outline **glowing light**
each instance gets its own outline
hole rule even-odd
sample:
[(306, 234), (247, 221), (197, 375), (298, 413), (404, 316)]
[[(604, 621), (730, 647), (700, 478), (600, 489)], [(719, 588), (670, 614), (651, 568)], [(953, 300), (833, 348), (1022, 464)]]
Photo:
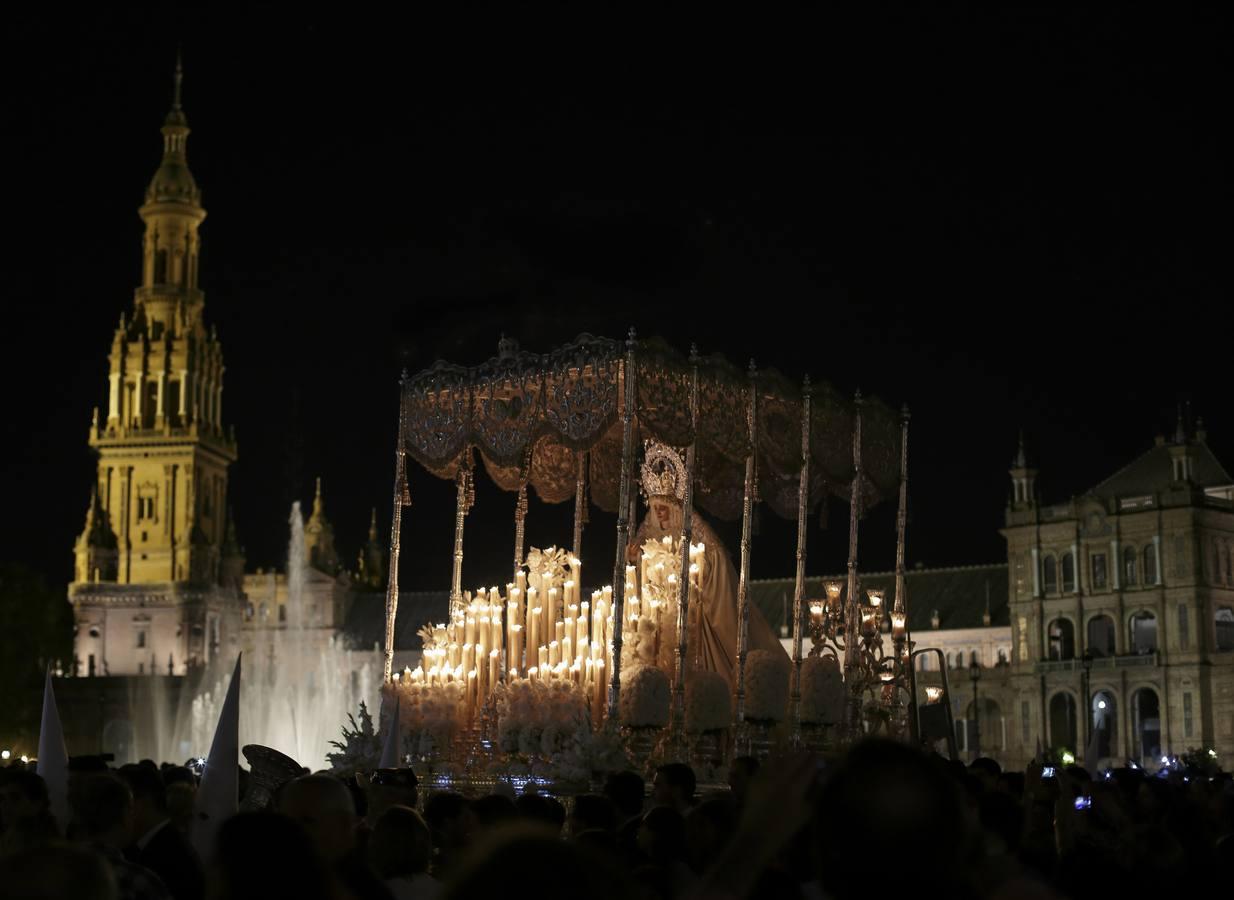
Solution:
[(1097, 704), (1098, 709), (1102, 709), (1103, 710), (1107, 708), (1107, 703), (1103, 700), (1099, 700)]
[(23, 754), (20, 758), (22, 763), (24, 764), (29, 762), (29, 760), (28, 756)]
[(1209, 749), (1208, 752), (1209, 757), (1216, 759), (1218, 755), (1215, 749)]
[(1075, 761), (1075, 755), (1068, 751), (1064, 751), (1061, 758), (1064, 765), (1072, 765)]
[(1162, 756), (1161, 758), (1161, 762), (1164, 766), (1169, 764), (1169, 760), (1168, 756)]
[(7, 749), (2, 750), (4, 751), (0, 751), (0, 759), (6, 760), (10, 759), (11, 755), (11, 751)]

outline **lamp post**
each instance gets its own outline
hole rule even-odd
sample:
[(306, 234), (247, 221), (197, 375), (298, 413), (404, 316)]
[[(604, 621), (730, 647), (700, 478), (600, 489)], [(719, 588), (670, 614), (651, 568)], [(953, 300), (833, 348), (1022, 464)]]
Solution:
[(973, 686), (973, 709), (974, 713), (973, 728), (973, 745), (972, 752), (975, 759), (980, 753), (979, 705), (978, 683), (981, 677), (981, 665), (974, 654), (969, 667), (969, 676)]

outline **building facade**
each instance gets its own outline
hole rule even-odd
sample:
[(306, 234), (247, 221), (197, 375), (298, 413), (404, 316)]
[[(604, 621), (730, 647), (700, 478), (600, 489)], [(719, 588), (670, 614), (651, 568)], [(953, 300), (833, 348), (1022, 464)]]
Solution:
[(105, 415), (95, 410), (88, 441), (98, 458), (97, 475), (82, 533), (75, 546), (75, 572), (68, 591), (76, 622), (74, 671), (82, 675), (184, 674), (234, 647), (242, 610), (240, 577), (244, 563), (227, 520), (228, 467), (237, 459), (237, 445), (223, 415), (223, 357), (221, 343), (204, 319), (204, 295), (199, 287), (200, 227), (206, 214), (187, 160), (188, 123), (180, 102), (180, 70), (177, 66), (174, 101), (162, 127), (163, 155), (138, 211), (145, 225), (140, 282), (130, 314), (122, 314), (111, 341)]
[(1154, 765), (1162, 754), (1178, 754), (1191, 747), (1215, 747), (1227, 769), (1234, 759), (1234, 481), (1208, 448), (1203, 428), (1185, 430), (1181, 418), (1173, 438), (1158, 437), (1153, 447), (1085, 494), (1060, 504), (1042, 505), (1036, 490), (1036, 474), (1021, 451), (1010, 471), (1013, 490), (1002, 533), (1008, 545), (1013, 672), (1010, 703), (1019, 723), (1017, 760), (1030, 758), (1036, 741), (1081, 753), (1091, 744), (1104, 760)]

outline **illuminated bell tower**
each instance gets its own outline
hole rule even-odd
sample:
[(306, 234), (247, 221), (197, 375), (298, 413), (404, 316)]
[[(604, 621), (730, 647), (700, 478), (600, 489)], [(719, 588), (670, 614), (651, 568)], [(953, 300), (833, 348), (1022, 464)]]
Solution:
[[(69, 593), (76, 609), (80, 642), (83, 618), (98, 618), (89, 609), (95, 600), (112, 594), (146, 598), (140, 605), (193, 606), (196, 617), (219, 600), (222, 558), (227, 538), (227, 470), (237, 456), (234, 436), (225, 429), (222, 406), (224, 365), (220, 342), (203, 320), (204, 296), (199, 287), (200, 226), (207, 215), (187, 160), (188, 122), (181, 105), (182, 69), (177, 60), (173, 102), (162, 127), (163, 155), (138, 211), (145, 225), (140, 282), (130, 315), (122, 314), (111, 341), (106, 414), (95, 411), (88, 443), (98, 453), (97, 498), (75, 550), (75, 579)], [(169, 660), (203, 660), (211, 655), (207, 646), (218, 631), (218, 621), (189, 621), (180, 614), (174, 628), (174, 646), (151, 648), (161, 672)], [(131, 665), (119, 664), (111, 646), (105, 653), (112, 675), (152, 664), (135, 655)], [(135, 649), (145, 650), (152, 634)]]

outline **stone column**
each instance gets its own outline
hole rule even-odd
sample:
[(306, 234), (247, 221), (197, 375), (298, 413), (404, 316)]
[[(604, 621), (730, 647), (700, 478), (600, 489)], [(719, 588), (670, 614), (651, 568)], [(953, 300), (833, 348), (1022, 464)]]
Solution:
[(119, 402), (120, 404), (120, 376), (119, 372), (112, 372), (109, 376), (109, 403), (108, 422), (110, 423), (117, 420), (120, 415)]
[(190, 375), (188, 369), (182, 369), (180, 372), (180, 390), (178, 400), (179, 407), (178, 412), (183, 424), (183, 421), (186, 414), (186, 406), (190, 385)]
[(1036, 545), (1031, 548), (1032, 570), (1032, 595), (1035, 599), (1041, 595), (1040, 576), (1040, 568), (1039, 549)]
[(158, 420), (161, 421), (165, 418), (165, 389), (166, 373), (161, 371), (157, 375), (156, 409), (155, 414)]
[(1119, 545), (1119, 540), (1116, 538), (1110, 541), (1112, 564), (1112, 586), (1114, 590), (1121, 590), (1121, 577), (1120, 573), (1121, 565), (1121, 561)]

